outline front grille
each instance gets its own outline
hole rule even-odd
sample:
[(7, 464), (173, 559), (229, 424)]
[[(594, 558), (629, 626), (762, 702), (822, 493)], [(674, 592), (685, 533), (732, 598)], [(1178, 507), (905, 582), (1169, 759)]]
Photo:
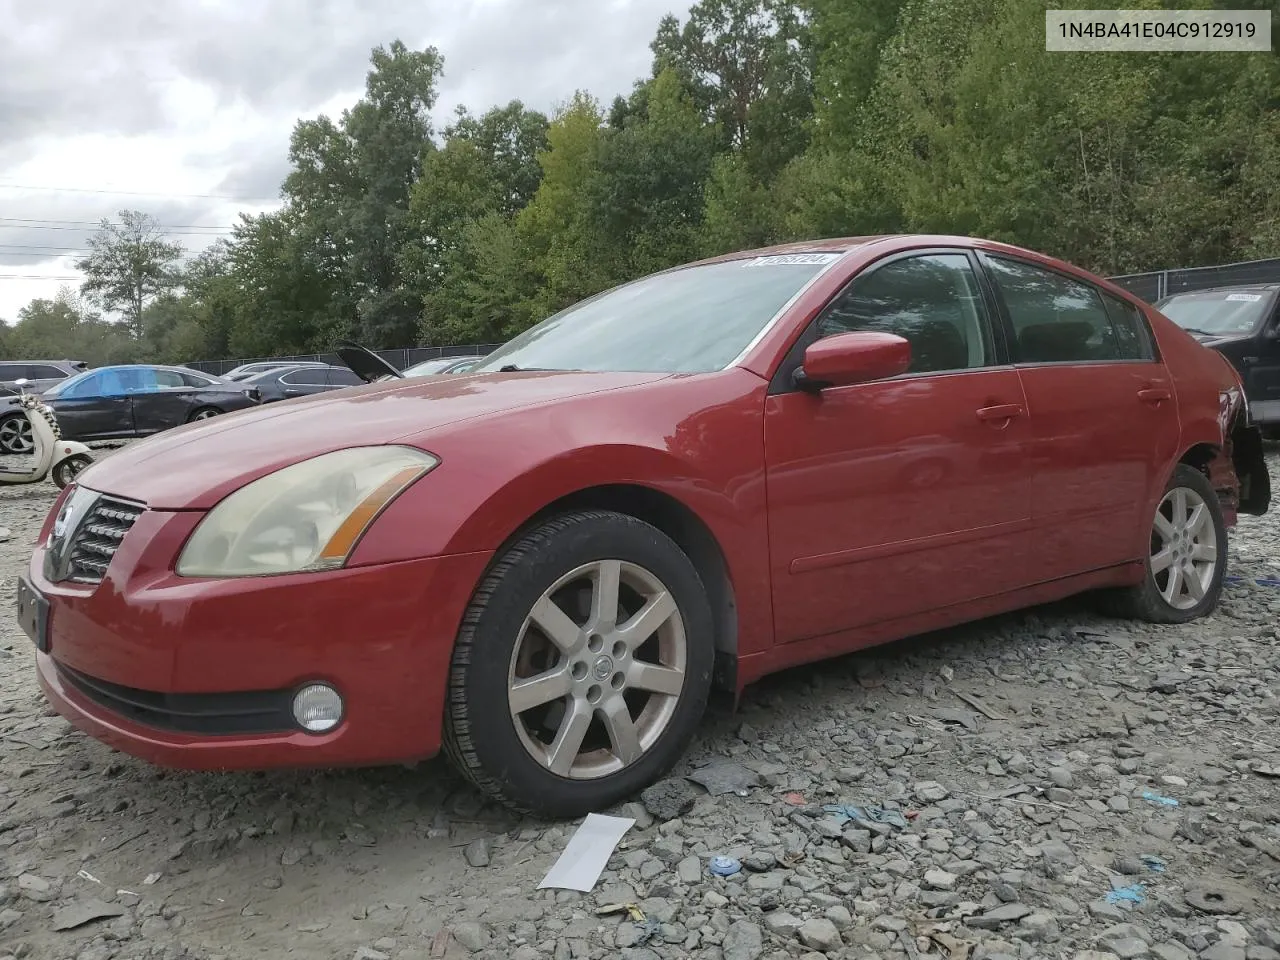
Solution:
[(262, 691), (203, 694), (176, 694), (147, 691), (107, 682), (76, 671), (61, 663), (56, 663), (57, 672), (63, 682), (100, 706), (136, 723), (164, 731), (212, 735), (254, 734), (287, 732), (298, 729), (291, 716), (291, 691)]
[(66, 579), (80, 583), (97, 584), (103, 580), (111, 560), (126, 534), (146, 508), (143, 505), (110, 497), (103, 496), (94, 504), (76, 530), (70, 548)]

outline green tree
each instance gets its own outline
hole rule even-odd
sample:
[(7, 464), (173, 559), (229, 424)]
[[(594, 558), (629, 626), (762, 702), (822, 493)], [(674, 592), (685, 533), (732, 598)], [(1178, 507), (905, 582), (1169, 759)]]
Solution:
[(167, 241), (159, 224), (149, 215), (135, 210), (121, 210), (118, 223), (103, 219), (99, 231), (89, 240), (90, 254), (76, 262), (75, 267), (87, 274), (80, 291), (107, 312), (119, 313), (134, 338), (140, 341), (143, 336), (143, 312), (148, 303), (177, 286), (180, 280), (177, 262), (184, 251), (180, 245)]
[(426, 154), (433, 150), (431, 114), (443, 61), (434, 47), (412, 52), (399, 40), (373, 51), (364, 96), (335, 123), (326, 116), (298, 123), (291, 138), (290, 159), (294, 168), (283, 184), (285, 197), (294, 212), (289, 221), (312, 265), (311, 269), (341, 284), (342, 292), (336, 307), (372, 347), (406, 344), (414, 334), (420, 309), (420, 295), (404, 278), (400, 253), (410, 239), (409, 200)]

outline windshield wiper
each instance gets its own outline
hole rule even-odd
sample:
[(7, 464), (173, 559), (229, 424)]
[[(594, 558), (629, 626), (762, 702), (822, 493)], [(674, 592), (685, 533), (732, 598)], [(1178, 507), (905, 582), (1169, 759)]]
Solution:
[(1211, 337), (1219, 336), (1217, 334), (1197, 328), (1191, 327), (1183, 327), (1184, 331), (1194, 334)]
[(498, 372), (563, 372), (562, 368), (527, 367), (514, 364), (508, 364), (498, 368)]

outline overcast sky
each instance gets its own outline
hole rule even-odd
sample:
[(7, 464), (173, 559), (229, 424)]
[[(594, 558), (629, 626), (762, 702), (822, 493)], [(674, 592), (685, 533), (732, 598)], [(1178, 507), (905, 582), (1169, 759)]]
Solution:
[(0, 318), (10, 322), (33, 297), (53, 297), (62, 285), (78, 283), (72, 264), (98, 221), (128, 207), (155, 215), (175, 239), (194, 251), (224, 233), (239, 212), (270, 209), (287, 172), (287, 140), (296, 119), (327, 113), (334, 117), (361, 96), (371, 48), (399, 39), (414, 49), (434, 44), (446, 60), (436, 115), (441, 128), (459, 103), (477, 112), (515, 98), (548, 113), (579, 87), (608, 102), (650, 69), (649, 43), (663, 14), (686, 15), (688, 0), (223, 0), (0, 0), (0, 245)]

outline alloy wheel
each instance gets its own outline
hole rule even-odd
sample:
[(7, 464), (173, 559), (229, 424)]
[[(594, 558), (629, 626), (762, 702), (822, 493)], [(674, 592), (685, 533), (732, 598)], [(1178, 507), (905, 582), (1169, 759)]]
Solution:
[(1150, 570), (1157, 589), (1166, 603), (1178, 610), (1190, 609), (1201, 603), (1212, 585), (1218, 562), (1218, 539), (1209, 506), (1199, 492), (1186, 487), (1175, 487), (1165, 495), (1156, 511), (1151, 538)]
[(685, 622), (669, 590), (652, 572), (636, 564), (608, 558), (581, 566), (565, 575), (543, 593), (525, 619), (513, 651), (508, 678), (508, 707), (522, 745), (540, 765), (559, 776), (580, 781), (612, 775), (638, 761), (655, 744), (672, 721), (684, 687), (688, 652)]
[(14, 416), (0, 423), (0, 449), (12, 453), (31, 453), (34, 448), (34, 442), (31, 423), (25, 416)]

